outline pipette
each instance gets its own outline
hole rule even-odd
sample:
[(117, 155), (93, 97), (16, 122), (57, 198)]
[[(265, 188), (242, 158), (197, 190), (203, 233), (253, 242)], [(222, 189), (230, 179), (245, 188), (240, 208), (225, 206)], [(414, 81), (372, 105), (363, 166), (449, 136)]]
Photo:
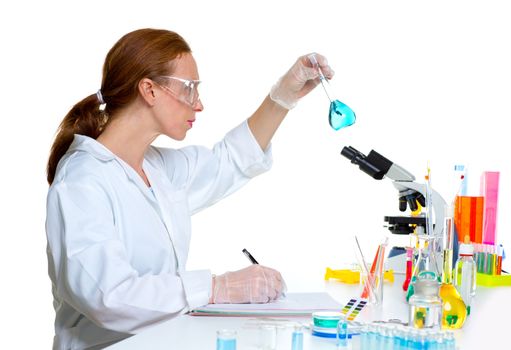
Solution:
[(337, 99), (333, 98), (328, 81), (324, 75), (317, 61), (315, 54), (308, 55), (308, 57), (313, 66), (318, 69), (319, 77), (320, 81), (327, 96), (330, 102), (329, 119), (329, 124), (334, 130), (338, 130), (344, 127), (350, 126), (355, 123), (356, 118), (355, 114), (352, 109), (342, 102)]

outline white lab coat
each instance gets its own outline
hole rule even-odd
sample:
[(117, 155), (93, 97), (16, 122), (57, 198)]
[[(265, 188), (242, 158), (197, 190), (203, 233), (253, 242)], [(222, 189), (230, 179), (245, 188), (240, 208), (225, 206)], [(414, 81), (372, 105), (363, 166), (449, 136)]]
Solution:
[(189, 146), (178, 150), (150, 147), (145, 156), (143, 168), (151, 184), (150, 190), (133, 169), (94, 139), (76, 134), (68, 151), (59, 163), (55, 179), (48, 193), (46, 226), (48, 245), (47, 254), (56, 314), (54, 349), (79, 349), (93, 347), (102, 347), (194, 308), (208, 303), (211, 289), (211, 273), (207, 270), (187, 271), (186, 266), (191, 230), (191, 215), (235, 191), (253, 177), (269, 169), (272, 162), (270, 150), (262, 151), (245, 121), (226, 135), (212, 150), (203, 147)]

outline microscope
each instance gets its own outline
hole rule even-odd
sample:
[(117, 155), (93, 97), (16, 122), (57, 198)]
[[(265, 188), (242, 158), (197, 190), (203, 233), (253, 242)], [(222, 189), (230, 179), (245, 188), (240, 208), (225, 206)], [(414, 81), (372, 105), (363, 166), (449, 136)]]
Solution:
[[(435, 251), (441, 254), (443, 242), (442, 237), (444, 231), (445, 219), (445, 209), (446, 203), (440, 194), (425, 184), (415, 183), (415, 176), (400, 166), (394, 163), (372, 149), (367, 156), (351, 146), (347, 146), (342, 149), (341, 154), (350, 160), (352, 164), (358, 165), (359, 169), (376, 180), (380, 180), (386, 177), (392, 180), (394, 187), (398, 190), (399, 208), (400, 212), (405, 212), (408, 206), (412, 212), (418, 209), (417, 202), (423, 207), (427, 206), (426, 200), (429, 190), (429, 200), (432, 208), (427, 208), (431, 214), (429, 219), (423, 215), (415, 216), (385, 216), (383, 221), (388, 222), (388, 228), (393, 234), (406, 235), (413, 233), (416, 227), (423, 228), (419, 231), (425, 232), (436, 239), (436, 243)], [(404, 253), (404, 249), (394, 247), (388, 256), (390, 257)], [(428, 224), (427, 220), (433, 220), (430, 224), (431, 230), (426, 229)], [(454, 242), (457, 243), (457, 237)], [(455, 257), (457, 253), (455, 250)]]

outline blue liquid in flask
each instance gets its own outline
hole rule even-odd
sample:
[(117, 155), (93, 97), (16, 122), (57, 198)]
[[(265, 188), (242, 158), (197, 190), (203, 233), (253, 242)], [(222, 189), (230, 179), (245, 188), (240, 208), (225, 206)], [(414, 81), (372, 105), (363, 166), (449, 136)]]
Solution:
[(335, 130), (339, 130), (342, 128), (347, 127), (355, 123), (356, 118), (355, 114), (352, 109), (345, 104), (338, 100), (335, 100), (330, 103), (329, 118), (329, 123), (331, 127)]

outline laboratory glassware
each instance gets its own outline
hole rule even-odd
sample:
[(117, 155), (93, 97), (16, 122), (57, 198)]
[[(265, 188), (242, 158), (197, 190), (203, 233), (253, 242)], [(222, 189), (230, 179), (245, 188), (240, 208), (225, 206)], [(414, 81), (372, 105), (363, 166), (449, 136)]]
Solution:
[(258, 347), (262, 350), (276, 350), (277, 340), (277, 330), (276, 326), (272, 325), (268, 325), (264, 324), (266, 325), (261, 325), (260, 330), (260, 347)]
[(452, 283), (452, 274), (453, 268), (452, 264), (453, 260), (454, 231), (455, 230), (453, 214), (453, 206), (446, 206), (446, 210), (445, 227), (444, 225), (445, 232), (444, 237), (445, 241), (444, 245), (443, 260), (442, 283)]
[(434, 275), (437, 279), (438, 282), (440, 282), (440, 272), (438, 269), (438, 265), (436, 262), (436, 255), (434, 247), (435, 245), (436, 237), (431, 235), (424, 235), (422, 226), (418, 226), (416, 230), (417, 230), (418, 234), (416, 236), (418, 240), (419, 249), (418, 250), (418, 256), (415, 264), (413, 268), (411, 283), (409, 284), (406, 298), (408, 301), (414, 293), (414, 284), (417, 280), (419, 275), (424, 272), (428, 272), (430, 276)]
[(302, 325), (295, 325), (294, 330), (292, 334), (292, 350), (303, 350), (303, 329)]
[(337, 325), (337, 345), (338, 349), (347, 349), (348, 347), (348, 325), (345, 319), (340, 319)]
[(468, 241), (468, 236), (465, 236), (465, 243), (461, 243), (459, 253), (460, 257), (456, 263), (454, 271), (454, 283), (462, 298), (465, 303), (467, 310), (467, 315), (470, 315), (470, 308), (472, 299), (475, 295), (476, 287), (476, 266), (473, 258), (474, 250), (473, 246)]
[(413, 283), (414, 289), (414, 293), (409, 300), (409, 325), (415, 328), (421, 328), (440, 329), (442, 314), (442, 301), (439, 295), (439, 284), (438, 279), (435, 273), (431, 271), (423, 271), (418, 275), (416, 280)]
[(236, 350), (236, 336), (237, 334), (235, 330), (227, 329), (222, 329), (217, 331), (217, 336), (216, 349), (219, 350)]
[(411, 247), (406, 247), (406, 271), (405, 280), (402, 287), (405, 292), (407, 291), (410, 283), (411, 282), (413, 265), (413, 248)]
[(449, 284), (443, 283), (440, 288), (440, 296), (442, 300), (442, 328), (447, 329), (458, 329), (462, 327), (466, 319), (467, 313), (467, 309), (465, 304), (460, 294), (454, 286), (453, 284)]
[(329, 115), (329, 124), (334, 130), (338, 130), (342, 128), (347, 127), (355, 123), (356, 116), (353, 110), (345, 104), (337, 99), (334, 99), (332, 94), (330, 90), (329, 83), (318, 64), (317, 60), (314, 54), (308, 55), (308, 57), (313, 66), (318, 69), (319, 74), (319, 78), (325, 92), (330, 102)]

